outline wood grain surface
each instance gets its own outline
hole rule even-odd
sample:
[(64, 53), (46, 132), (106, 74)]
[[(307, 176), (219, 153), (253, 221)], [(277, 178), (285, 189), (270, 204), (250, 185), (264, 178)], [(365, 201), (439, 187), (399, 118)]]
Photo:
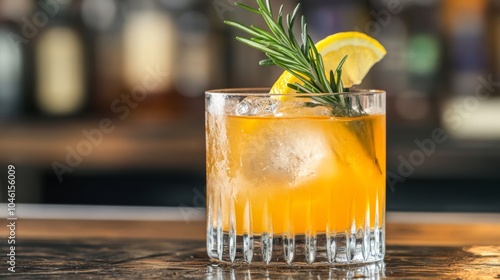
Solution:
[(402, 279), (498, 279), (500, 275), (500, 246), (478, 246), (456, 247), (434, 246), (406, 246), (392, 245), (388, 246), (385, 262), (366, 266), (328, 268), (330, 267), (278, 266), (230, 266), (213, 264), (207, 257), (204, 241), (135, 239), (88, 239), (38, 240), (25, 240), (20, 243), (18, 262), (15, 275), (4, 270), (0, 274), (0, 278), (5, 279), (12, 277), (23, 279), (46, 279), (50, 278), (69, 279), (236, 279), (319, 279), (358, 278), (379, 279), (383, 278)]
[[(353, 267), (343, 267), (265, 266), (257, 264), (253, 266), (228, 266), (211, 262), (206, 255), (204, 236), (204, 223), (159, 222), (95, 221), (34, 220), (21, 220), (18, 227), (16, 261), (16, 273), (9, 273), (5, 261), (0, 268), (0, 279), (179, 279), (351, 279), (355, 278), (382, 279), (500, 279), (500, 233), (498, 224), (445, 225), (399, 224), (388, 224), (387, 229), (388, 248), (384, 263)], [(5, 232), (2, 228), (2, 237)]]

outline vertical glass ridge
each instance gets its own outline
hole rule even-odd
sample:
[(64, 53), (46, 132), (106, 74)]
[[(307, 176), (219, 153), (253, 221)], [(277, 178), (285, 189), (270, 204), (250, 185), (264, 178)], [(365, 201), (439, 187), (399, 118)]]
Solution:
[(243, 254), (245, 262), (249, 264), (252, 262), (254, 251), (254, 241), (252, 225), (252, 223), (253, 225), (251, 204), (249, 200), (247, 200), (245, 206), (244, 215), (243, 219), (244, 219), (243, 223), (244, 229), (243, 227), (244, 232), (243, 237)]
[(314, 234), (308, 234), (306, 235), (305, 244), (305, 252), (306, 262), (309, 264), (315, 263), (314, 262), (316, 258), (317, 248), (317, 244), (316, 235)]
[(217, 231), (216, 236), (217, 242), (217, 256), (220, 261), (222, 261), (223, 255), (223, 244), (224, 246), (223, 239), (223, 219), (222, 214), (223, 216), (222, 209), (222, 201), (221, 194), (220, 191), (218, 195), (217, 212), (217, 226), (216, 224)]
[(346, 231), (346, 258), (347, 262), (350, 263), (354, 260), (355, 252), (356, 254), (356, 225), (354, 220), (352, 223), (351, 229)]
[(380, 251), (379, 246), (380, 246), (379, 231), (380, 233), (379, 227), (380, 229), (379, 218), (379, 195), (377, 195), (376, 198), (375, 203), (376, 201), (375, 221), (373, 239), (373, 244), (372, 255), (374, 256), (378, 256)]
[(288, 234), (283, 235), (283, 244), (284, 256), (285, 262), (289, 265), (292, 263), (295, 255), (295, 237), (292, 233), (288, 233)]
[(234, 201), (230, 201), (229, 213), (230, 217), (229, 218), (229, 257), (232, 263), (233, 262), (234, 262), (236, 255), (236, 245), (237, 241), (236, 230), (236, 219), (235, 215), (236, 213), (235, 208)]
[(291, 214), (292, 203), (290, 193), (287, 193), (286, 203), (285, 210), (285, 218), (284, 216), (285, 223), (285, 227), (284, 227), (286, 231), (283, 235), (283, 251), (285, 262), (290, 265), (293, 261), (295, 253), (295, 237), (293, 231), (293, 222)]
[(216, 252), (217, 248), (216, 247), (216, 243), (217, 233), (213, 226), (214, 222), (213, 220), (214, 218), (213, 211), (216, 211), (217, 207), (214, 205), (212, 196), (208, 194), (207, 199), (207, 250), (209, 257), (213, 258), (217, 256)]
[(367, 199), (367, 204), (365, 218), (365, 222), (364, 229), (362, 235), (362, 253), (364, 261), (367, 261), (369, 257), (370, 253), (370, 245), (371, 241), (370, 234), (371, 227), (370, 226), (371, 219), (370, 206), (369, 199)]
[(268, 265), (271, 261), (273, 253), (273, 230), (270, 210), (269, 203), (269, 198), (264, 203), (264, 208), (263, 215), (262, 219), (264, 232), (262, 234), (261, 241), (262, 247), (261, 245), (262, 256), (263, 262)]

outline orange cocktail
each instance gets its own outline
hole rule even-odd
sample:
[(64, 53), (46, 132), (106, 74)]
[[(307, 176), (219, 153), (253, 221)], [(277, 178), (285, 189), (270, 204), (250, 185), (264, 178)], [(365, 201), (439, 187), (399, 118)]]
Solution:
[[(253, 248), (261, 246), (262, 260), (268, 262), (265, 250), (270, 250), (271, 256), (282, 254), (265, 247), (265, 242), (283, 243), (285, 256), (291, 243), (304, 243), (303, 251), (320, 256), (319, 251), (326, 252), (324, 258), (334, 262), (365, 260), (371, 257), (375, 260), (383, 256), (383, 233), (384, 229), (386, 160), (384, 92), (366, 92), (366, 96), (353, 94), (356, 98), (351, 105), (359, 109), (354, 116), (334, 116), (330, 107), (315, 103), (313, 99), (298, 97), (252, 96), (244, 98), (238, 95), (229, 97), (223, 93), (214, 93), (207, 100), (206, 130), (207, 142), (207, 208), (208, 214), (207, 245), (215, 258), (226, 251), (231, 256), (231, 246), (235, 246), (233, 259), (237, 255), (238, 239), (241, 239), (241, 249), (245, 255), (244, 243), (253, 242), (252, 246), (246, 245), (253, 255), (261, 252), (254, 252)], [(310, 260), (306, 253), (306, 262)], [(361, 110), (360, 105), (367, 106)]]

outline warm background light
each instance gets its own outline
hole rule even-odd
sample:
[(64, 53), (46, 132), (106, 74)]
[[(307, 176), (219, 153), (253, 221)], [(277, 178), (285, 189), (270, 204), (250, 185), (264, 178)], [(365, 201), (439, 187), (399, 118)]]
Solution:
[[(278, 67), (260, 67), (257, 62), (264, 58), (263, 54), (234, 40), (243, 33), (222, 24), (225, 18), (263, 27), (257, 16), (232, 6), (231, 1), (179, 0), (0, 0), (0, 164), (16, 163), (21, 171), (19, 202), (54, 204), (89, 204), (175, 206), (203, 206), (200, 199), (192, 199), (205, 191), (204, 91), (208, 89), (238, 87), (270, 87), (282, 71)], [(300, 13), (306, 17), (311, 35), (315, 41), (335, 32), (358, 30), (374, 37), (386, 47), (388, 55), (372, 69), (360, 87), (384, 89), (387, 93), (387, 169), (390, 174), (405, 175), (398, 180), (388, 180), (387, 210), (432, 211), (499, 211), (500, 181), (500, 100), (500, 0), (425, 0), (418, 1), (358, 0), (318, 1), (302, 1)], [(99, 130), (101, 121), (109, 119), (115, 129), (104, 134), (76, 164), (68, 165), (69, 150), (75, 150), (88, 140), (83, 131)], [(146, 92), (144, 99), (134, 99), (133, 92), (153, 70), (168, 74)], [(425, 151), (416, 144), (431, 138), (435, 130), (444, 132), (448, 138)], [(71, 168), (59, 182), (52, 165), (55, 161)], [(286, 6), (283, 12), (290, 12), (298, 0), (282, 1)], [(424, 159), (412, 165), (411, 155), (424, 154)], [(271, 1), (276, 12), (281, 1)], [(486, 98), (475, 97), (477, 88)]]
[(41, 110), (48, 114), (69, 114), (81, 109), (85, 98), (85, 82), (82, 43), (74, 32), (74, 31), (68, 28), (58, 27), (49, 30), (45, 33), (41, 35), (36, 55), (37, 61), (37, 101)]
[[(124, 27), (124, 38), (123, 45), (124, 51), (123, 55), (124, 67), (124, 75), (127, 86), (131, 88), (141, 84), (147, 73), (146, 69), (154, 69), (158, 68), (167, 73), (172, 73), (174, 69), (176, 46), (178, 40), (175, 28), (171, 18), (166, 14), (154, 11), (132, 13), (128, 18)], [(164, 92), (171, 87), (171, 74), (154, 92)]]

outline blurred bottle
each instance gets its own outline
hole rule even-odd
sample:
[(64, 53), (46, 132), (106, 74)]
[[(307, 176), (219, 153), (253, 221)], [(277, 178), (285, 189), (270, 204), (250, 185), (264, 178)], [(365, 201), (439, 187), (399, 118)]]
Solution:
[(0, 120), (7, 119), (17, 118), (21, 116), (23, 112), (23, 105), (25, 96), (23, 90), (24, 55), (25, 49), (23, 44), (17, 41), (15, 37), (20, 35), (18, 26), (12, 21), (7, 20), (0, 15)]
[(362, 0), (348, 0), (332, 1), (313, 0), (303, 2), (304, 14), (309, 25), (309, 32), (314, 41), (320, 40), (334, 33), (348, 31), (358, 31), (373, 35), (374, 27), (370, 22), (366, 1)]
[(102, 115), (109, 115), (111, 111), (111, 105), (116, 100), (120, 100), (120, 95), (124, 92), (122, 80), (122, 68), (123, 70), (121, 27), (123, 20), (120, 3), (116, 0), (83, 0), (81, 6), (81, 15), (87, 31), (92, 38), (91, 53), (92, 57), (91, 62), (90, 74), (93, 82), (91, 85), (91, 104), (92, 110)]
[(77, 12), (78, 7), (69, 0), (65, 1), (42, 0), (38, 1), (47, 8), (39, 10), (39, 16), (34, 16), (33, 21), (27, 23), (27, 27), (35, 36), (34, 53), (36, 69), (35, 100), (38, 111), (47, 116), (58, 117), (76, 116), (85, 112), (88, 106), (87, 73), (86, 39)]
[[(308, 29), (312, 39), (316, 42), (334, 33), (350, 31), (357, 31), (362, 32), (374, 37), (381, 32), (379, 25), (376, 21), (371, 21), (366, 0), (345, 0), (333, 1), (313, 0), (303, 2), (303, 6), (304, 14), (308, 23)], [(370, 77), (366, 76), (362, 85), (370, 85)]]
[(439, 20), (439, 8), (440, 2), (436, 0), (418, 1), (413, 3), (404, 15), (407, 20), (407, 24), (409, 33), (408, 44), (408, 53), (409, 57), (408, 70), (410, 76), (409, 83), (409, 87), (415, 90), (419, 91), (428, 96), (435, 95), (440, 81), (440, 77), (439, 73), (442, 56), (442, 48), (440, 40), (441, 36), (441, 26)]
[[(488, 34), (486, 11), (489, 1), (485, 0), (468, 1), (464, 0), (448, 0), (443, 2), (444, 20), (447, 32), (447, 43), (449, 50), (449, 69), (450, 75), (449, 79), (451, 95), (443, 104), (442, 113), (443, 125), (447, 130), (448, 134), (455, 138), (468, 138), (483, 139), (491, 137), (496, 138), (500, 137), (499, 131), (500, 125), (497, 121), (499, 117), (497, 101), (490, 97), (491, 93), (487, 96), (483, 96), (491, 85), (482, 86), (491, 74), (488, 47), (488, 38), (495, 35)], [(483, 91), (476, 90), (482, 87)]]
[(416, 125), (437, 125), (439, 119), (437, 114), (438, 110), (436, 99), (443, 87), (441, 70), (443, 49), (441, 40), (442, 34), (440, 20), (439, 22), (440, 1), (434, 0), (428, 0), (426, 1), (415, 1), (405, 4), (404, 9), (401, 15), (405, 20), (408, 31), (405, 53), (407, 57), (406, 70), (407, 76), (407, 88), (400, 92), (396, 101), (396, 105), (399, 115), (408, 121), (414, 121)]
[(217, 24), (223, 24), (215, 22), (210, 16), (209, 10), (214, 8), (209, 1), (201, 0), (189, 0), (177, 1), (165, 0), (161, 2), (174, 16), (174, 20), (176, 24), (179, 36), (179, 50), (176, 55), (175, 70), (173, 74), (174, 86), (181, 96), (181, 101), (184, 106), (183, 111), (185, 117), (194, 118), (201, 121), (204, 117), (204, 91), (210, 88), (227, 86), (222, 82), (223, 78), (224, 60), (225, 53), (221, 51), (221, 41), (223, 38), (216, 28)]
[(183, 51), (177, 52), (176, 57), (174, 77), (174, 84), (181, 94), (188, 97), (202, 96), (209, 85), (210, 77), (211, 73), (210, 69), (213, 64), (210, 60), (213, 52), (213, 42), (210, 38), (210, 28), (209, 19), (205, 13), (207, 6), (207, 2), (199, 0), (185, 0), (183, 1), (162, 1), (163, 5), (174, 15), (173, 19), (178, 27), (179, 37), (179, 49)]
[[(489, 50), (489, 54), (492, 58), (489, 62), (491, 63), (490, 68), (493, 75), (497, 81), (500, 77), (500, 0), (491, 0), (487, 9), (488, 42)], [(491, 93), (495, 96), (500, 96), (500, 90), (497, 90)]]
[(450, 80), (452, 95), (457, 96), (467, 96), (474, 92), (477, 81), (477, 76), (482, 74), (488, 69), (487, 56), (487, 40), (485, 15), (485, 11), (487, 0), (477, 0), (473, 1), (463, 0), (447, 0), (443, 2), (443, 13), (444, 25), (446, 29), (446, 42), (449, 50)]
[(384, 89), (388, 95), (387, 109), (388, 111), (387, 116), (391, 124), (396, 124), (399, 122), (406, 122), (406, 118), (401, 115), (401, 101), (405, 92), (407, 92), (409, 87), (409, 81), (408, 66), (409, 62), (408, 47), (408, 41), (409, 37), (407, 23), (404, 17), (405, 10), (409, 9), (409, 3), (401, 2), (395, 6), (393, 1), (383, 0), (370, 0), (370, 20), (365, 24), (365, 28), (361, 31), (376, 38), (387, 50), (387, 55), (378, 63), (374, 67), (368, 74), (369, 81), (363, 82), (362, 87)]
[(123, 30), (123, 51), (122, 55), (123, 65), (124, 93), (121, 94), (119, 101), (112, 104), (112, 111), (120, 115), (121, 120), (131, 115), (144, 120), (159, 120), (169, 117), (178, 115), (182, 110), (183, 105), (179, 95), (174, 87), (174, 76), (178, 68), (176, 57), (179, 53), (179, 37), (172, 12), (167, 9), (158, 1), (147, 0), (141, 1), (130, 0), (126, 2), (126, 12)]

